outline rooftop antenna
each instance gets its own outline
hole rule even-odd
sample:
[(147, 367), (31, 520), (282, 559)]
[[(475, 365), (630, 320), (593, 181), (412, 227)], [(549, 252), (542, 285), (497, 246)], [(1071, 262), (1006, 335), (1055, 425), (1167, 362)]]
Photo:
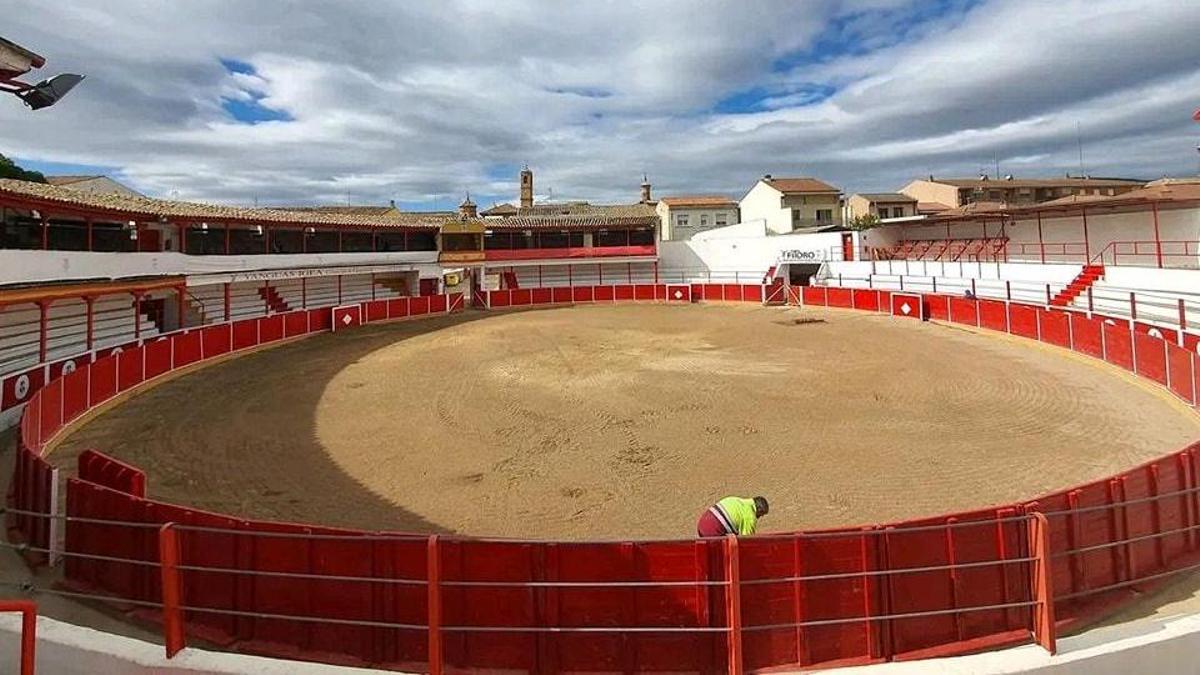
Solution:
[(994, 153), (994, 158), (995, 175), (994, 173), (995, 178), (999, 179), (1001, 175), (999, 168), (998, 153)]
[(1082, 177), (1086, 175), (1083, 158), (1083, 151), (1080, 127), (1080, 123), (1077, 119), (1076, 124), (1076, 129), (1078, 153), (1079, 171), (1079, 176)]

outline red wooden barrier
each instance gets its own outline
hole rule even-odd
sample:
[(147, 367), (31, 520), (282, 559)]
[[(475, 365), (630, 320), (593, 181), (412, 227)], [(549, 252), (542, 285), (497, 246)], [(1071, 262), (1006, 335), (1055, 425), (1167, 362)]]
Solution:
[(993, 330), (1004, 332), (1008, 332), (1007, 302), (995, 300), (977, 300), (978, 310), (979, 326)]
[(925, 305), (929, 319), (933, 320), (946, 321), (950, 321), (950, 297), (945, 295), (927, 294), (925, 297)]
[(967, 325), (980, 326), (979, 301), (974, 299), (955, 297), (950, 297), (948, 306), (949, 320), (953, 322)]
[(36, 655), (37, 604), (31, 600), (0, 600), (0, 612), (20, 612), (22, 616), (22, 623), (20, 657), (20, 675), (35, 675)]
[[(331, 331), (343, 330), (362, 325), (362, 308), (358, 305), (345, 305), (333, 308), (331, 316), (332, 320)], [(260, 345), (283, 336), (281, 332), (277, 332), (265, 324), (265, 320), (259, 320), (260, 327), (259, 336)]]
[[(271, 342), (280, 340), (284, 338), (283, 315), (276, 314), (264, 317), (257, 320), (259, 325), (258, 330), (259, 344), (265, 344)], [(361, 307), (356, 305), (352, 311), (355, 321), (354, 325), (361, 325)], [(338, 325), (334, 326), (334, 330), (346, 327), (344, 319), (339, 319)]]
[(911, 318), (923, 321), (925, 319), (924, 308), (924, 304), (920, 295), (903, 293), (891, 293), (890, 300), (891, 315), (904, 318)]
[(615, 289), (613, 286), (605, 286), (601, 285), (592, 287), (592, 295), (595, 301), (600, 302), (608, 302), (616, 300)]
[[(267, 653), (339, 654), (370, 663), (433, 662), (455, 666), (539, 670), (631, 670), (728, 668), (857, 663), (943, 653), (1018, 640), (1030, 628), (1044, 647), (1054, 649), (1054, 597), (1104, 587), (1173, 568), (1200, 542), (1194, 531), (1151, 537), (1200, 523), (1200, 496), (1158, 497), (1197, 487), (1200, 445), (1114, 477), (1044, 497), (1026, 508), (1057, 512), (1031, 527), (1010, 519), (1020, 512), (1018, 506), (889, 525), (887, 529), (758, 538), (738, 542), (733, 553), (703, 542), (576, 544), (450, 540), (434, 561), (418, 552), (427, 539), (375, 541), (355, 532), (286, 524), (243, 521), (143, 499), (144, 475), (97, 453), (81, 455), (80, 479), (68, 480), (68, 515), (133, 522), (172, 522), (226, 528), (228, 533), (179, 531), (177, 564), (333, 576), (326, 580), (281, 576), (255, 578), (191, 570), (172, 582), (154, 569), (68, 556), (66, 582), (132, 599), (163, 598), (167, 607), (186, 605), (342, 619), (450, 626), (602, 626), (729, 627), (719, 633), (543, 634), (395, 630), (334, 624), (311, 632), (282, 619), (222, 617), (203, 612), (185, 613), (178, 625)], [(1013, 305), (1002, 317), (1016, 335), (1041, 334), (1043, 341), (1093, 350), (1120, 364), (1128, 344), (1128, 366), (1195, 401), (1193, 354), (1141, 332), (1131, 338), (1129, 327)], [(39, 390), (21, 421), (21, 442), (37, 447), (83, 406), (95, 405), (122, 380), (151, 351), (149, 345), (93, 364)], [(74, 520), (67, 529), (67, 551), (155, 561), (163, 553), (149, 530)], [(13, 502), (35, 511), (49, 510), (48, 463), (22, 448), (14, 472)], [(716, 578), (743, 582), (720, 590), (704, 587), (454, 586), (456, 582), (710, 581)], [(347, 579), (371, 577), (440, 581), (426, 589), (410, 586), (376, 588)], [(944, 305), (951, 321), (974, 315), (975, 301), (951, 298)], [(350, 536), (345, 539), (250, 538), (233, 531)], [(1068, 621), (1085, 615), (1096, 603), (1073, 600), (1059, 604)], [(843, 290), (829, 299), (870, 310), (866, 294)], [(961, 610), (915, 619), (879, 617), (930, 610)], [(981, 304), (978, 320), (996, 326), (995, 304)], [(969, 608), (1036, 601), (1034, 610)], [(1028, 554), (1035, 583), (1027, 584), (1024, 563), (1000, 564)], [(1061, 553), (1125, 539), (1133, 541), (1067, 556)], [(168, 627), (168, 645), (182, 645), (182, 628)], [(928, 567), (929, 571), (883, 574), (877, 572)], [(436, 305), (425, 299), (416, 309), (425, 314)], [(183, 584), (173, 601), (165, 602), (175, 583)], [(44, 542), (47, 535), (35, 526), (25, 526)], [(791, 581), (754, 584), (783, 576)], [(905, 294), (888, 294), (892, 306)], [(238, 343), (236, 324), (228, 338)]]
[(1044, 312), (1038, 307), (1009, 303), (1008, 309), (1009, 333), (1036, 340), (1040, 339), (1039, 314)]
[(1132, 334), (1127, 326), (1111, 323), (1112, 319), (1105, 319), (1102, 323), (1104, 346), (1104, 359), (1113, 365), (1117, 365), (1128, 370), (1134, 370), (1134, 360)]
[(232, 350), (232, 343), (231, 326), (227, 324), (214, 325), (201, 330), (202, 352), (204, 359), (212, 358), (228, 352)]

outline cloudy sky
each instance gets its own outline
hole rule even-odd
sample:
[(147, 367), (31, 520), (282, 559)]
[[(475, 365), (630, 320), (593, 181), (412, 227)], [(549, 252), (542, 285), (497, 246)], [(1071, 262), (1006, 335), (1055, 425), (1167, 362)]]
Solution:
[(246, 204), (384, 203), (390, 198), (415, 209), (455, 204), (468, 189), (481, 205), (514, 199), (520, 165), (533, 167), (539, 197), (634, 202), (644, 172), (659, 195), (710, 192), (740, 196), (761, 174), (819, 176), (849, 192), (897, 189), (914, 177), (1000, 171), (1025, 176), (1054, 176), (1079, 169), (1077, 128), (1088, 174), (1150, 177), (1196, 174), (1200, 128), (1190, 117), (1200, 103), (1200, 3), (1183, 0), (933, 0), (518, 2), (487, 0), (290, 2), (9, 0), (0, 34), (48, 57), (42, 76), (65, 71), (87, 74), (87, 80), (56, 107), (31, 113), (14, 98), (0, 99), (0, 152), (48, 173), (112, 173), (151, 195)]

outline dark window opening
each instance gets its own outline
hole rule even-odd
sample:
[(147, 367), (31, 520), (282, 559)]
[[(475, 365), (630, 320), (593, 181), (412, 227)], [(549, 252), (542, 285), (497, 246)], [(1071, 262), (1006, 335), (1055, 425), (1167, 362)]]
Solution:
[(621, 247), (629, 245), (629, 230), (609, 230), (597, 232), (594, 236), (594, 246), (599, 247)]
[(255, 229), (235, 228), (230, 230), (229, 235), (229, 252), (233, 255), (255, 255), (265, 253), (265, 248), (264, 235), (256, 233)]
[(407, 250), (412, 251), (437, 251), (437, 236), (436, 231), (428, 230), (423, 231), (411, 232), (408, 236), (408, 245)]
[(330, 231), (318, 230), (312, 233), (304, 234), (307, 238), (307, 252), (312, 253), (324, 253), (337, 252), (339, 247), (338, 240), (338, 233)]
[(569, 234), (560, 232), (545, 232), (538, 235), (538, 244), (540, 248), (567, 248), (569, 245)]
[(373, 248), (372, 236), (370, 232), (344, 232), (342, 236), (342, 252), (371, 252)]
[(447, 252), (459, 252), (480, 251), (480, 235), (467, 233), (442, 234), (442, 251)]
[(137, 247), (137, 242), (131, 238), (130, 232), (125, 224), (113, 223), (101, 223), (97, 222), (93, 224), (92, 239), (92, 250), (98, 252), (128, 252), (135, 251)]
[(291, 254), (304, 253), (304, 236), (302, 230), (289, 228), (285, 229), (270, 229), (270, 245), (272, 253)]
[(647, 228), (643, 229), (638, 229), (630, 231), (630, 245), (635, 246), (640, 246), (653, 245), (655, 242), (655, 233), (653, 228)]

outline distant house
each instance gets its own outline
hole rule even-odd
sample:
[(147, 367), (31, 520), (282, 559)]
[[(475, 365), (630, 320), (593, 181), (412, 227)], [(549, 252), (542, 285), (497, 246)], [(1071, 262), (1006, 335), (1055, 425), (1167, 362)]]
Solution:
[(47, 175), (46, 180), (51, 185), (82, 192), (87, 192), (95, 194), (113, 194), (132, 197), (144, 197), (145, 195), (107, 176), (101, 175)]
[(659, 216), (661, 237), (664, 241), (689, 239), (700, 232), (732, 225), (738, 222), (738, 203), (727, 197), (714, 195), (696, 195), (692, 196), (672, 196), (660, 198), (655, 207)]
[(1114, 196), (1142, 188), (1145, 184), (1143, 180), (1116, 178), (1103, 178), (1086, 176), (1045, 179), (1020, 179), (1010, 175), (997, 179), (984, 174), (976, 178), (933, 178), (914, 180), (900, 191), (922, 203), (939, 203), (951, 208), (961, 207), (974, 202), (1001, 202), (1015, 207), (1046, 202), (1069, 196)]
[(824, 228), (842, 226), (842, 209), (840, 189), (812, 177), (778, 178), (766, 175), (755, 184), (739, 203), (740, 219), (744, 222), (755, 220), (765, 220), (769, 232), (780, 234), (813, 228)]
[(852, 220), (859, 217), (870, 215), (875, 216), (881, 220), (896, 218), (912, 217), (918, 215), (918, 200), (902, 193), (856, 193), (847, 198), (847, 217)]

